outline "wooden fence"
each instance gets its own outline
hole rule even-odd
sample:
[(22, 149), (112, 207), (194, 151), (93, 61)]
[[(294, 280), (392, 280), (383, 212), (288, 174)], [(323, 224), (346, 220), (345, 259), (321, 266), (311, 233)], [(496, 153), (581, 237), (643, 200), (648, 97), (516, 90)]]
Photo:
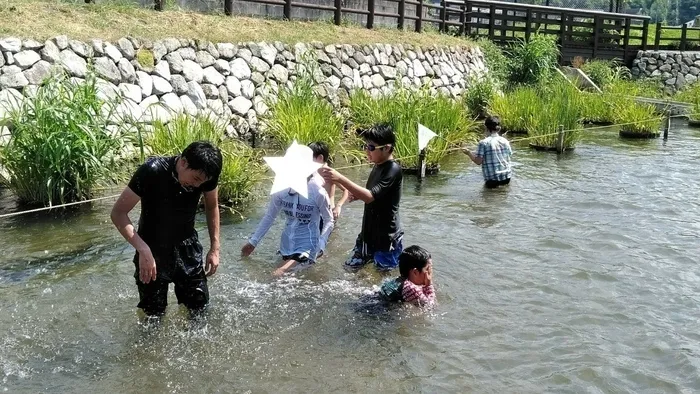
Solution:
[[(384, 26), (390, 23), (400, 30), (409, 29), (420, 33), (429, 25), (444, 33), (474, 37), (485, 37), (499, 44), (504, 44), (521, 39), (527, 40), (536, 32), (556, 36), (561, 50), (561, 61), (566, 64), (576, 57), (604, 59), (619, 59), (629, 64), (639, 49), (672, 49), (689, 50), (700, 46), (700, 28), (656, 26), (654, 40), (650, 40), (650, 17), (637, 15), (483, 0), (368, 0), (352, 1), (352, 8), (347, 0), (314, 0), (315, 5), (303, 0), (223, 0), (224, 14), (234, 15), (234, 4), (258, 4), (273, 7), (284, 18), (290, 20), (301, 10), (315, 10), (332, 17), (334, 24), (339, 25), (350, 19), (361, 21), (362, 25), (370, 29), (378, 26), (377, 20)], [(155, 8), (162, 11), (165, 0), (155, 0)]]

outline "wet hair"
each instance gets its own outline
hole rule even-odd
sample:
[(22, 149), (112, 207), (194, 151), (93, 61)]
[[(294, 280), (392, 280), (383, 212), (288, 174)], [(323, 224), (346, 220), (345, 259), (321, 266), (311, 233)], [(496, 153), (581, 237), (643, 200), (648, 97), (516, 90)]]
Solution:
[(323, 158), (324, 163), (329, 161), (329, 149), (327, 144), (323, 142), (319, 141), (308, 144), (308, 146), (313, 152), (313, 157), (315, 158), (319, 156), (320, 154)]
[(222, 155), (220, 150), (209, 142), (207, 141), (194, 141), (184, 149), (181, 155), (187, 162), (188, 168), (194, 170), (203, 172), (208, 179), (218, 179), (222, 169)]
[(414, 268), (421, 271), (427, 266), (431, 256), (429, 252), (420, 246), (412, 245), (403, 250), (398, 259), (399, 263), (399, 270), (401, 278), (407, 279), (411, 270)]
[(395, 134), (393, 129), (390, 125), (386, 124), (376, 124), (376, 125), (361, 131), (361, 135), (365, 141), (371, 141), (376, 143), (379, 145), (385, 145), (390, 144), (391, 146), (389, 152), (393, 152), (395, 144)]
[(485, 119), (485, 123), (484, 123), (486, 127), (489, 131), (500, 131), (501, 126), (500, 125), (500, 118), (497, 116), (490, 116)]

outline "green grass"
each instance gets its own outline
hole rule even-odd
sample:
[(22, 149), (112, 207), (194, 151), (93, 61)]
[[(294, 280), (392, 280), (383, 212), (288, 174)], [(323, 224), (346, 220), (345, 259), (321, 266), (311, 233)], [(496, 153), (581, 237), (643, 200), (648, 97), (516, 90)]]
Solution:
[(262, 164), (260, 152), (256, 151), (239, 141), (225, 138), (225, 124), (210, 117), (202, 115), (197, 116), (179, 115), (166, 125), (160, 122), (155, 122), (153, 134), (145, 138), (145, 143), (152, 155), (179, 155), (192, 141), (205, 140), (217, 145), (221, 150), (223, 158), (223, 167), (219, 178), (218, 191), (219, 202), (226, 206), (237, 206), (249, 201), (253, 196), (253, 189), (263, 177), (265, 171)]
[(127, 137), (120, 126), (108, 128), (110, 116), (117, 103), (104, 101), (97, 97), (96, 76), (90, 72), (83, 83), (72, 82), (64, 73), (56, 73), (41, 86), (35, 95), (22, 101), (9, 111), (10, 139), (0, 151), (0, 164), (7, 173), (2, 180), (18, 197), (21, 203), (50, 206), (93, 198), (94, 189), (104, 181), (115, 179), (116, 158), (123, 150)]
[(316, 91), (314, 75), (320, 71), (313, 67), (314, 62), (307, 62), (297, 64), (297, 78), (292, 87), (282, 86), (277, 95), (268, 100), (269, 111), (261, 118), (265, 132), (273, 138), (273, 142), (278, 148), (285, 149), (295, 140), (300, 144), (306, 145), (312, 142), (323, 141), (328, 145), (332, 155), (342, 153), (341, 146), (344, 140), (344, 127), (345, 119), (337, 114), (332, 105)]
[(656, 113), (656, 108), (652, 105), (646, 104), (634, 103), (631, 105), (624, 106), (619, 109), (618, 123), (623, 125), (619, 128), (624, 132), (628, 132), (645, 134), (650, 133), (656, 133), (660, 130), (663, 118)]
[(488, 111), (490, 115), (498, 115), (501, 119), (501, 124), (504, 131), (516, 133), (527, 133), (528, 125), (532, 124), (536, 115), (541, 109), (542, 100), (540, 99), (538, 91), (532, 87), (519, 87), (502, 95), (496, 95), (490, 103)]
[(464, 104), (472, 117), (478, 117), (483, 116), (487, 113), (489, 104), (498, 93), (498, 89), (497, 80), (491, 76), (488, 76), (477, 80), (473, 80), (469, 85), (467, 89), (462, 93), (462, 97)]
[(581, 95), (575, 88), (564, 81), (558, 80), (539, 93), (542, 100), (540, 110), (536, 114), (532, 123), (528, 125), (528, 135), (535, 137), (530, 141), (534, 145), (551, 148), (556, 147), (558, 136), (556, 135), (561, 125), (565, 131), (564, 139), (564, 147), (568, 149), (573, 148), (580, 139), (582, 127), (581, 120)]
[(463, 143), (476, 141), (476, 124), (470, 117), (462, 103), (440, 94), (432, 95), (425, 90), (413, 91), (403, 88), (396, 88), (393, 93), (375, 98), (371, 97), (366, 91), (358, 90), (350, 98), (350, 114), (353, 125), (358, 128), (365, 128), (378, 123), (386, 123), (392, 126), (396, 135), (395, 156), (404, 168), (414, 169), (418, 167), (418, 123), (422, 124), (440, 136), (432, 139), (427, 147), (426, 162), (428, 166), (434, 168), (447, 153), (449, 148)]

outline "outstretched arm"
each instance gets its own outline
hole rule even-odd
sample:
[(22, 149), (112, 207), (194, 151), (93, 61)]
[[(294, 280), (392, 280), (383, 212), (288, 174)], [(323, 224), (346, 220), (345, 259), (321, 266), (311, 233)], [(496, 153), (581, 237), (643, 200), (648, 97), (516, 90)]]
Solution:
[(257, 227), (256, 231), (242, 249), (242, 254), (246, 256), (250, 255), (261, 240), (269, 230), (281, 209), (281, 203), (277, 197), (278, 196), (272, 196), (270, 203), (268, 205), (267, 212)]
[(217, 270), (219, 263), (220, 239), (220, 215), (218, 203), (218, 188), (213, 189), (215, 190), (204, 192), (204, 199), (207, 223), (210, 241), (210, 249), (207, 255), (205, 269), (207, 276), (213, 275)]
[(327, 182), (331, 182), (340, 185), (356, 198), (366, 203), (370, 203), (374, 201), (374, 197), (370, 191), (370, 190), (356, 184), (332, 168), (325, 167), (318, 170)]

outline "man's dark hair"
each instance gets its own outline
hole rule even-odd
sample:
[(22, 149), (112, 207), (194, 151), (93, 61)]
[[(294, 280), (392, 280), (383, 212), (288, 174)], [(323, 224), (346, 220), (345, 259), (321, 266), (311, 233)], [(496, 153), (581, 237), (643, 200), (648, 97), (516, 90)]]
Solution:
[(407, 279), (411, 270), (414, 268), (421, 271), (427, 266), (431, 256), (428, 251), (421, 247), (416, 245), (412, 245), (403, 250), (398, 259), (399, 261), (399, 270), (401, 278)]
[(187, 162), (188, 168), (199, 171), (203, 171), (205, 175), (208, 179), (218, 179), (222, 169), (222, 157), (221, 150), (207, 141), (195, 141), (186, 147), (181, 155)]
[(490, 131), (499, 131), (500, 129), (500, 118), (497, 116), (490, 116), (485, 119), (485, 124), (486, 128)]
[(329, 149), (327, 144), (323, 142), (319, 141), (317, 142), (313, 142), (307, 145), (313, 151), (313, 155), (315, 159), (320, 154), (323, 158), (324, 163), (329, 161)]
[(390, 125), (386, 124), (378, 124), (362, 131), (361, 135), (365, 141), (371, 141), (376, 143), (380, 145), (385, 145), (390, 144), (391, 146), (389, 151), (393, 152), (395, 144), (395, 134), (393, 129)]

